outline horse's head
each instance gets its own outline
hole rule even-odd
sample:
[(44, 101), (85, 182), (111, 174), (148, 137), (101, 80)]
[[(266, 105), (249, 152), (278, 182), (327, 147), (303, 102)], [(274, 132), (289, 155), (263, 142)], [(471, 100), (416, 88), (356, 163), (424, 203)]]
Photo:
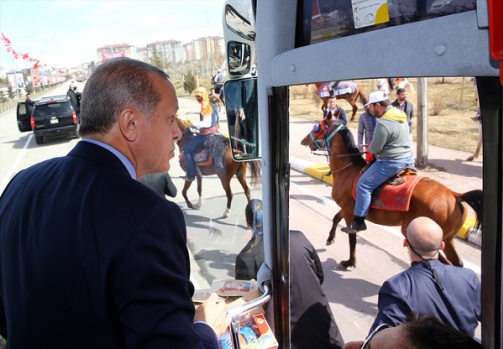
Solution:
[(192, 131), (190, 127), (192, 124), (189, 120), (178, 118), (180, 117), (176, 116), (175, 120), (182, 133), (182, 135), (181, 139), (177, 140), (177, 144), (181, 152), (190, 141), (193, 137), (193, 135)]
[(330, 139), (326, 140), (332, 133), (334, 131), (342, 125), (342, 121), (339, 119), (324, 119), (315, 124), (312, 129), (301, 142), (301, 145), (308, 146), (312, 151), (321, 150), (326, 150), (327, 144), (325, 143), (329, 143)]

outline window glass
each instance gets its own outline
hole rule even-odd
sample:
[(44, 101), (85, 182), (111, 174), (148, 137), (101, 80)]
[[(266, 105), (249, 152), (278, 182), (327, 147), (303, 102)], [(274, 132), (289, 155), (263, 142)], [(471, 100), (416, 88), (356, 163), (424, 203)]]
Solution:
[[(303, 45), (355, 34), (367, 31), (419, 21), (431, 18), (469, 11), (476, 9), (476, 0), (357, 0), (342, 0), (338, 1), (328, 0), (312, 0), (312, 6), (304, 6), (305, 14), (298, 18), (311, 18), (311, 21), (305, 21), (300, 25), (304, 28), (303, 32), (310, 32), (310, 42), (300, 43)], [(311, 16), (306, 13), (311, 10)]]

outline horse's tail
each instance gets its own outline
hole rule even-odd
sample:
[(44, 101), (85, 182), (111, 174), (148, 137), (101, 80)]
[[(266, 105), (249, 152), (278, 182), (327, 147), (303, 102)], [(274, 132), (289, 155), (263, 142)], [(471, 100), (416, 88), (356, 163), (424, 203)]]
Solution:
[(256, 160), (254, 161), (249, 161), (247, 162), (250, 167), (251, 173), (251, 185), (254, 187), (259, 187), (259, 186), (261, 182), (261, 160)]
[(367, 97), (361, 88), (360, 86), (359, 90), (359, 94), (360, 102), (361, 102), (363, 106), (364, 105), (368, 103), (368, 101)]
[(483, 194), (482, 190), (473, 190), (460, 195), (457, 199), (465, 202), (474, 210), (476, 214), (477, 224), (477, 228), (479, 229), (482, 223), (483, 217)]

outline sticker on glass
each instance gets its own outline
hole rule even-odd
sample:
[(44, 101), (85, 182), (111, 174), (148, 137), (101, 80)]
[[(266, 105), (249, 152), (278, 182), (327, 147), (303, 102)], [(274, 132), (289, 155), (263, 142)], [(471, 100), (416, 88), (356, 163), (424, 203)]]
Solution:
[(352, 0), (352, 5), (354, 22), (355, 28), (360, 28), (382, 23), (385, 23), (389, 21), (389, 17), (388, 4), (387, 0)]

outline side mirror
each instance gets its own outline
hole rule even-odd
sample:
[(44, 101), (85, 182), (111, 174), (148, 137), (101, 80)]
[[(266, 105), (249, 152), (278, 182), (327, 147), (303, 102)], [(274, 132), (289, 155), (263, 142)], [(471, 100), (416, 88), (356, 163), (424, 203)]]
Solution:
[(241, 76), (250, 73), (250, 46), (247, 44), (234, 41), (229, 41), (227, 46), (228, 68), (230, 75)]
[(250, 79), (230, 80), (224, 84), (225, 105), (232, 153), (234, 161), (240, 161), (255, 160), (260, 158), (259, 139), (258, 111), (257, 94), (257, 78), (248, 78)]
[[(255, 41), (255, 27), (251, 23), (251, 22), (238, 12), (235, 8), (230, 5), (225, 5), (225, 14), (224, 16), (226, 25), (230, 30), (244, 39), (251, 41)], [(251, 16), (251, 12), (246, 15)], [(247, 12), (251, 11), (251, 6), (250, 8)]]

